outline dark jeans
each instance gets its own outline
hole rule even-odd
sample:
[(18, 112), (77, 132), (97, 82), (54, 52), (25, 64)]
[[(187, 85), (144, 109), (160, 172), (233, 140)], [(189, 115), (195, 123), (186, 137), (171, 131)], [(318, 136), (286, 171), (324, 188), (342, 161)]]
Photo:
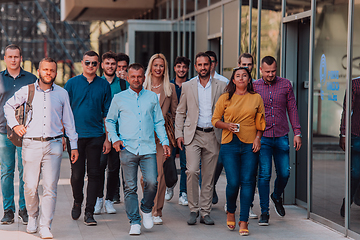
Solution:
[(187, 193), (187, 189), (186, 185), (187, 177), (185, 172), (186, 170), (186, 161), (185, 146), (183, 146), (183, 150), (182, 151), (179, 147), (173, 148), (172, 155), (174, 158), (175, 160), (176, 154), (177, 149), (178, 149), (180, 157), (180, 166), (181, 170), (180, 179), (180, 187), (179, 198), (183, 192), (186, 193)]
[(261, 145), (259, 161), (259, 172), (258, 185), (261, 209), (261, 213), (269, 212), (269, 203), (270, 183), (272, 168), (272, 159), (274, 159), (275, 168), (277, 176), (275, 181), (274, 188), (274, 195), (275, 199), (279, 199), (283, 193), (288, 181), (290, 175), (289, 156), (289, 142), (288, 135), (281, 137), (261, 137)]
[[(105, 134), (99, 137), (89, 138), (78, 138), (78, 147), (79, 157), (77, 161), (73, 164), (71, 162), (71, 184), (73, 193), (74, 201), (81, 204), (84, 198), (83, 190), (85, 173), (85, 166), (87, 173), (88, 177), (87, 194), (86, 202), (85, 213), (89, 212), (92, 213), (94, 212), (94, 208), (96, 201), (98, 190), (100, 182), (100, 159), (104, 141), (105, 139)], [(69, 141), (67, 139), (67, 148), (70, 157), (71, 155), (71, 150)]]
[(119, 180), (120, 161), (119, 154), (113, 147), (111, 147), (111, 151), (107, 154), (101, 154), (100, 163), (100, 184), (98, 193), (97, 197), (101, 198), (104, 196), (103, 192), (104, 190), (105, 172), (107, 166), (107, 185), (106, 200), (110, 200), (113, 201), (114, 196), (116, 192), (116, 188), (118, 188)]
[(353, 198), (360, 183), (360, 137), (358, 137), (352, 134), (351, 139), (351, 193), (350, 191), (351, 197), (351, 203), (353, 200)]
[(248, 221), (249, 211), (254, 195), (256, 183), (256, 178), (258, 163), (258, 159), (259, 153), (254, 153), (252, 150), (252, 143), (249, 144), (241, 142), (235, 134), (234, 134), (231, 142), (226, 144), (221, 144), (220, 153), (221, 159), (225, 169), (227, 181), (226, 192), (227, 208), (228, 212), (233, 213), (236, 211), (236, 202), (240, 186), (241, 186), (240, 195), (240, 221)]

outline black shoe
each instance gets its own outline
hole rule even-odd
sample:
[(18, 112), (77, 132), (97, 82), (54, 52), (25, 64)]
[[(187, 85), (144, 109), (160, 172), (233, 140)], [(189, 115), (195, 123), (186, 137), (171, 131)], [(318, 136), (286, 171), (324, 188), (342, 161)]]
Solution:
[(85, 212), (84, 221), (85, 225), (89, 226), (93, 226), (97, 225), (97, 223), (93, 217), (93, 214), (89, 212), (87, 212), (86, 214)]
[(260, 226), (268, 226), (269, 224), (269, 219), (270, 217), (268, 212), (264, 212), (266, 213), (262, 213), (260, 217), (260, 219), (258, 223)]
[(12, 224), (14, 221), (14, 213), (12, 209), (8, 209), (4, 211), (4, 216), (1, 220), (1, 224)]
[(343, 202), (341, 207), (340, 212), (341, 217), (345, 217), (345, 198), (343, 198)]
[(73, 207), (71, 213), (72, 219), (75, 220), (79, 219), (79, 218), (81, 214), (81, 203), (78, 203), (74, 202)]
[(209, 215), (205, 215), (205, 216), (200, 218), (200, 223), (203, 223), (207, 225), (214, 225), (214, 221), (211, 219)]
[(18, 216), (21, 221), (23, 225), (27, 225), (28, 223), (28, 214), (26, 208), (25, 208), (21, 210), (19, 210), (18, 215)]
[(199, 212), (191, 212), (189, 217), (188, 222), (187, 220), (188, 225), (195, 225), (197, 220), (196, 220), (199, 215)]
[(218, 202), (218, 196), (216, 192), (215, 187), (214, 188), (213, 195), (212, 204), (217, 204)]
[(279, 199), (275, 199), (274, 197), (274, 193), (272, 193), (270, 197), (271, 197), (271, 199), (275, 206), (275, 210), (277, 214), (281, 217), (284, 217), (285, 215), (285, 210), (283, 206), (282, 200), (281, 196)]
[(113, 201), (114, 204), (118, 204), (121, 203), (119, 194), (118, 196), (114, 196)]

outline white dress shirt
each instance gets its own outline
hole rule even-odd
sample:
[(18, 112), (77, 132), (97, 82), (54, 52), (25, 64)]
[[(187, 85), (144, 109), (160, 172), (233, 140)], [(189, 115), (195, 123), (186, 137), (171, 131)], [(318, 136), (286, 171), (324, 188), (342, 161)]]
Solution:
[(203, 128), (211, 128), (213, 127), (211, 122), (212, 116), (211, 91), (212, 93), (211, 86), (212, 79), (211, 76), (206, 86), (204, 87), (200, 84), (200, 80), (197, 76), (198, 90), (199, 110), (199, 116), (197, 126)]
[[(55, 137), (63, 134), (62, 130), (64, 125), (66, 135), (69, 137), (71, 149), (77, 149), (77, 145), (78, 135), (75, 129), (75, 124), (73, 114), (70, 105), (68, 94), (66, 90), (54, 84), (53, 84), (51, 88), (45, 91), (40, 88), (37, 80), (35, 83), (34, 97), (32, 103), (32, 111), (29, 112), (27, 122), (27, 131), (24, 135), (23, 138), (48, 137)], [(19, 125), (15, 117), (15, 109), (27, 101), (28, 95), (28, 86), (24, 86), (17, 91), (6, 103), (4, 106), (4, 110), (8, 125), (12, 128)]]
[(219, 74), (215, 71), (214, 77), (212, 78), (215, 78), (219, 80), (227, 83), (228, 85), (229, 81), (226, 77), (225, 77)]

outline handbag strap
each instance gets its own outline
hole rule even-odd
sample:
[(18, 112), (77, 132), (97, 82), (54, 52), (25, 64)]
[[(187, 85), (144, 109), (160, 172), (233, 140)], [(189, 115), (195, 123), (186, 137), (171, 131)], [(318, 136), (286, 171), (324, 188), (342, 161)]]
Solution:
[[(32, 103), (34, 96), (35, 87), (34, 84), (29, 84), (28, 87), (28, 97), (27, 101), (25, 105), (24, 124), (24, 126), (26, 126), (26, 122), (27, 120), (28, 114), (32, 109)], [(32, 115), (31, 118), (28, 124), (31, 122), (32, 118)]]

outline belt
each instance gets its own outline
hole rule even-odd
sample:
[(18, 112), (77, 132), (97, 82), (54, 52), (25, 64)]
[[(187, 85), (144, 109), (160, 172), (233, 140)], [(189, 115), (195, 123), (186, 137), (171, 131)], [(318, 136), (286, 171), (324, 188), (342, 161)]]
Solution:
[(45, 137), (47, 138), (41, 137), (25, 138), (26, 139), (34, 140), (35, 141), (39, 141), (43, 142), (53, 140), (60, 138), (64, 137), (62, 136), (64, 135), (57, 135), (59, 136), (51, 137)]
[(196, 129), (197, 130), (202, 131), (207, 133), (210, 132), (214, 131), (214, 128), (202, 128), (197, 126)]

